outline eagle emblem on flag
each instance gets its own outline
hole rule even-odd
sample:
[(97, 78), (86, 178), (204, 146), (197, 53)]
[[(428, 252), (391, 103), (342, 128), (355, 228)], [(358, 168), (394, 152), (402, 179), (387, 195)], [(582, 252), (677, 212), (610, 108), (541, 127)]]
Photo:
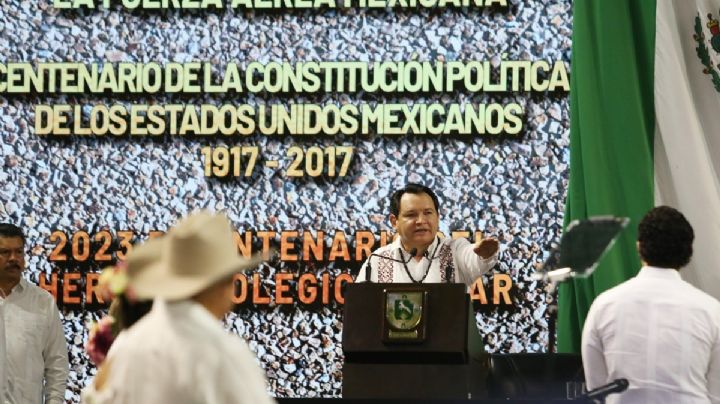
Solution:
[(709, 37), (706, 37), (701, 18), (699, 12), (695, 19), (693, 39), (697, 42), (696, 53), (704, 67), (703, 72), (711, 77), (715, 90), (720, 92), (720, 74), (718, 70), (720, 66), (713, 63), (713, 59), (708, 48), (708, 43), (715, 52), (720, 54), (720, 21), (713, 17), (712, 13), (707, 13), (707, 21), (705, 25), (708, 31)]

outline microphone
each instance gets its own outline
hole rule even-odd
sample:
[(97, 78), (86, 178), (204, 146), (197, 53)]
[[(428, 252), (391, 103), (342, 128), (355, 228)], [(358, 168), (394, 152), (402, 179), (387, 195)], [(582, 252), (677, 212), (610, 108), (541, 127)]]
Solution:
[(366, 272), (365, 281), (370, 283), (372, 268), (372, 262), (369, 258), (376, 257), (386, 259), (391, 261), (405, 264), (409, 263), (412, 258), (417, 254), (418, 249), (414, 247), (409, 252), (409, 257), (405, 260), (399, 260), (394, 258), (373, 253), (368, 257), (368, 269)]
[(581, 399), (588, 400), (602, 400), (608, 395), (625, 391), (628, 388), (629, 384), (628, 380), (625, 378), (619, 378), (607, 384), (592, 390), (581, 396)]

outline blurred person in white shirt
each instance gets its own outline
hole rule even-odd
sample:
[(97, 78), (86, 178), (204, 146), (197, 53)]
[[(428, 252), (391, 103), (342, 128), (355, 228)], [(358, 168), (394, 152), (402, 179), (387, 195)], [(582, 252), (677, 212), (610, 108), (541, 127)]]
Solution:
[(257, 266), (259, 259), (241, 259), (234, 242), (230, 222), (223, 216), (200, 211), (182, 220), (163, 237), (162, 257), (155, 267), (146, 269), (130, 280), (130, 285), (139, 299), (155, 297), (152, 310), (125, 332), (122, 341), (113, 348), (112, 363), (103, 387), (103, 400), (87, 403), (172, 403), (176, 404), (251, 403), (273, 403), (267, 392), (266, 380), (255, 356), (240, 337), (230, 334), (222, 327), (221, 319), (233, 308), (234, 276), (237, 272)]
[(121, 346), (127, 330), (150, 311), (153, 301), (148, 299), (142, 300), (137, 299), (134, 290), (128, 285), (139, 273), (156, 266), (161, 258), (163, 242), (158, 239), (152, 239), (141, 244), (134, 246), (125, 260), (112, 267), (105, 268), (100, 275), (97, 287), (105, 300), (112, 300), (107, 315), (91, 326), (85, 349), (88, 356), (98, 369), (92, 383), (88, 384), (83, 391), (81, 401), (85, 403), (101, 403), (111, 401), (113, 392), (103, 388), (111, 371), (114, 353)]

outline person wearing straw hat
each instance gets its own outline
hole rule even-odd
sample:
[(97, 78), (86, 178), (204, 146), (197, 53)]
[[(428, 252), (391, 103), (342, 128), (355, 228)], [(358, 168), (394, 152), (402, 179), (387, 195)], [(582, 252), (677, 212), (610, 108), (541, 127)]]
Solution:
[(121, 345), (114, 350), (112, 367), (105, 386), (111, 393), (110, 403), (273, 403), (267, 392), (265, 378), (252, 353), (242, 339), (226, 332), (220, 321), (233, 307), (234, 276), (237, 272), (253, 268), (261, 262), (258, 257), (247, 259), (239, 256), (234, 242), (230, 223), (225, 216), (202, 211), (183, 219), (162, 238), (162, 253), (158, 263), (130, 278), (129, 285), (139, 299), (155, 298), (152, 310), (126, 332)]

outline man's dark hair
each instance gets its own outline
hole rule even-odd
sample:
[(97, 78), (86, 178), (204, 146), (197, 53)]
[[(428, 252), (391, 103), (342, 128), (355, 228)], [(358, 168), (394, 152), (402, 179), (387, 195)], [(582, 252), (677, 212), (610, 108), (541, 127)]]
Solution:
[(151, 310), (153, 304), (153, 300), (148, 300), (132, 301), (127, 298), (125, 294), (121, 294), (116, 297), (118, 303), (112, 302), (111, 307), (112, 313), (108, 313), (111, 315), (117, 320), (120, 330), (123, 330), (131, 327)]
[(394, 192), (391, 197), (390, 202), (390, 213), (395, 216), (399, 216), (400, 206), (400, 201), (403, 195), (407, 193), (416, 194), (420, 194), (424, 193), (430, 196), (434, 204), (437, 213), (439, 214), (439, 202), (437, 197), (435, 193), (428, 187), (420, 184), (412, 183), (408, 183), (405, 187)]
[(692, 245), (694, 238), (694, 230), (683, 214), (673, 208), (666, 206), (659, 206), (648, 212), (641, 221), (638, 228), (639, 255), (648, 265), (657, 267), (678, 269), (688, 264), (693, 252)]
[(22, 229), (15, 225), (8, 223), (0, 223), (0, 237), (7, 237), (5, 238), (13, 237), (17, 237), (21, 238), (24, 244), (26, 240)]

